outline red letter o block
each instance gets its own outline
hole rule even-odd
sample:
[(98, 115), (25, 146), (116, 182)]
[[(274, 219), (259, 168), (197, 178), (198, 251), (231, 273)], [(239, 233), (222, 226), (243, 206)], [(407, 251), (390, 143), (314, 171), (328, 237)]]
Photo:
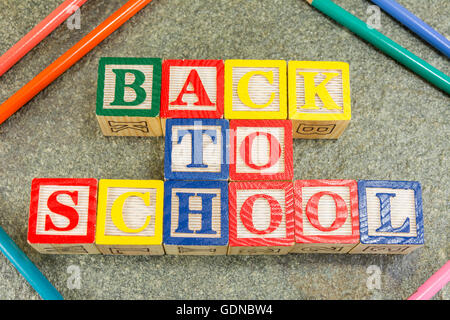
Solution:
[[(242, 222), (247, 229), (252, 233), (260, 235), (269, 234), (276, 230), (279, 226), (282, 220), (282, 209), (279, 203), (276, 199), (269, 195), (263, 194), (255, 194), (247, 199), (242, 206), (240, 212), (240, 217)], [(253, 223), (253, 206), (256, 200), (262, 198), (268, 201), (270, 208), (270, 223), (267, 229), (261, 230), (256, 229)]]
[[(347, 218), (348, 212), (347, 205), (342, 197), (335, 193), (326, 191), (322, 191), (315, 194), (311, 197), (307, 203), (305, 211), (306, 215), (312, 226), (319, 230), (324, 232), (328, 232), (336, 230), (340, 228), (345, 222)], [(335, 203), (336, 209), (336, 218), (332, 224), (328, 227), (324, 227), (320, 224), (318, 216), (318, 207), (320, 198), (325, 195), (327, 195), (332, 197)]]

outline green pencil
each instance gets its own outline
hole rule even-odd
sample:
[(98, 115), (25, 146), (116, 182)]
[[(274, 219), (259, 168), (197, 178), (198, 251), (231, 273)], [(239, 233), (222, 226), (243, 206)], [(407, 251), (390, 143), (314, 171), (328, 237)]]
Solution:
[(347, 28), (391, 57), (445, 92), (450, 95), (450, 77), (421, 59), (373, 28), (369, 28), (367, 24), (336, 4), (330, 0), (307, 0), (311, 5), (323, 13)]

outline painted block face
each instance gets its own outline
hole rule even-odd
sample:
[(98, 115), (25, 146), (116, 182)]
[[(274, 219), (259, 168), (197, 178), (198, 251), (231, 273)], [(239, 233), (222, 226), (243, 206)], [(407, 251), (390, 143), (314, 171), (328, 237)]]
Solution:
[(161, 100), (161, 118), (222, 118), (224, 110), (224, 64), (222, 60), (165, 60), (163, 63), (162, 95)]
[(293, 180), (293, 158), (292, 129), (291, 122), (287, 120), (230, 120), (231, 147), (230, 180)]
[(124, 255), (164, 255), (162, 240), (163, 204), (164, 182), (155, 180), (111, 180), (101, 179), (99, 185), (99, 193), (97, 219), (96, 244), (101, 253), (105, 254)]
[(227, 180), (229, 176), (229, 124), (227, 120), (221, 119), (167, 119), (166, 135), (165, 140), (165, 178), (169, 180)]
[(357, 253), (406, 254), (424, 245), (424, 233), (421, 188), (419, 182), (397, 181), (384, 181), (362, 180), (358, 182), (360, 224), (360, 244), (355, 247), (350, 253)]
[(99, 252), (94, 245), (95, 232), (97, 197), (97, 179), (34, 179), (32, 182), (30, 212), (28, 230), (28, 243), (41, 253), (56, 254), (98, 254)]
[(274, 60), (225, 60), (225, 118), (230, 119), (287, 119), (287, 92), (286, 69), (286, 61)]
[(160, 120), (160, 111), (161, 77), (162, 72), (161, 59), (157, 58), (101, 58), (99, 63), (96, 113), (101, 128), (104, 135), (111, 136), (161, 136), (162, 132)]
[(287, 254), (291, 250), (294, 243), (294, 217), (293, 186), (292, 182), (231, 182), (229, 185), (229, 206), (230, 236), (228, 254), (239, 254), (243, 255), (264, 254)]
[(184, 255), (221, 255), (226, 254), (228, 242), (228, 185), (226, 181), (166, 181), (165, 186), (164, 209), (164, 246), (167, 254)]
[(305, 139), (335, 139), (339, 137), (348, 125), (351, 119), (350, 89), (349, 72), (349, 65), (343, 62), (303, 61), (290, 61), (288, 65), (289, 101), (289, 118), (293, 124), (293, 137)]
[(359, 243), (359, 226), (358, 203), (357, 182), (353, 180), (297, 180), (294, 187), (295, 207), (295, 245), (290, 253), (347, 253)]

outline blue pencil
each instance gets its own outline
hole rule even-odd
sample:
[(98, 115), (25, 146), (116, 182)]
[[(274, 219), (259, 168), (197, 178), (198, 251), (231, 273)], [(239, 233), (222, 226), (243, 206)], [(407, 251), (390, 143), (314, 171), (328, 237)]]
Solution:
[(370, 0), (374, 3), (380, 7), (390, 15), (396, 19), (427, 42), (445, 55), (450, 59), (450, 41), (416, 16), (405, 8), (393, 0)]
[(0, 250), (10, 261), (23, 276), (44, 300), (64, 300), (61, 295), (31, 261), (20, 249), (8, 235), (0, 226)]

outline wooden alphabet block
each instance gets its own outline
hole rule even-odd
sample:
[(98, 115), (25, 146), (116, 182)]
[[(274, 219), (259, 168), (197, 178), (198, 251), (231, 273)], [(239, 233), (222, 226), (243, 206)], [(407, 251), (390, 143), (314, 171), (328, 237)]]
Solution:
[(161, 59), (157, 58), (101, 58), (99, 63), (96, 114), (103, 134), (107, 136), (162, 136), (160, 116), (161, 72)]
[(225, 119), (287, 119), (287, 92), (286, 61), (276, 60), (225, 60)]
[(227, 120), (223, 119), (167, 119), (165, 142), (165, 178), (169, 180), (227, 180), (229, 176), (229, 124)]
[(359, 226), (357, 182), (354, 180), (296, 180), (294, 186), (295, 208), (295, 245), (290, 253), (347, 253), (359, 243)]
[(96, 245), (100, 252), (104, 254), (121, 255), (164, 255), (164, 250), (162, 240), (163, 208), (164, 186), (164, 182), (155, 180), (112, 180), (102, 179), (99, 183), (96, 240)]
[(222, 60), (164, 60), (162, 67), (162, 72), (161, 113), (163, 128), (165, 128), (165, 118), (223, 118), (224, 108), (224, 64)]
[(424, 232), (421, 189), (420, 183), (412, 181), (388, 181), (360, 180), (358, 184), (359, 207), (360, 221), (360, 242), (355, 248), (350, 251), (351, 254), (361, 253), (366, 254), (376, 253), (383, 254), (407, 254), (424, 245)]
[(293, 180), (293, 155), (292, 132), (292, 126), (290, 120), (230, 120), (231, 157), (230, 170), (230, 180)]
[(230, 229), (228, 254), (248, 255), (271, 254), (277, 255), (286, 254), (291, 250), (294, 243), (294, 217), (293, 182), (279, 182), (271, 181), (269, 182), (231, 182), (229, 185), (229, 225)]
[(226, 181), (165, 181), (164, 210), (164, 246), (167, 254), (182, 255), (223, 255), (227, 253), (228, 237), (228, 185)]
[(28, 230), (28, 243), (38, 251), (42, 253), (53, 254), (98, 254), (99, 252), (94, 244), (95, 232), (97, 197), (97, 179), (32, 179), (30, 211)]
[(304, 139), (337, 139), (342, 133), (348, 125), (351, 119), (350, 89), (349, 72), (349, 65), (343, 62), (303, 61), (290, 61), (288, 65), (289, 101), (289, 118), (293, 124), (293, 137)]

